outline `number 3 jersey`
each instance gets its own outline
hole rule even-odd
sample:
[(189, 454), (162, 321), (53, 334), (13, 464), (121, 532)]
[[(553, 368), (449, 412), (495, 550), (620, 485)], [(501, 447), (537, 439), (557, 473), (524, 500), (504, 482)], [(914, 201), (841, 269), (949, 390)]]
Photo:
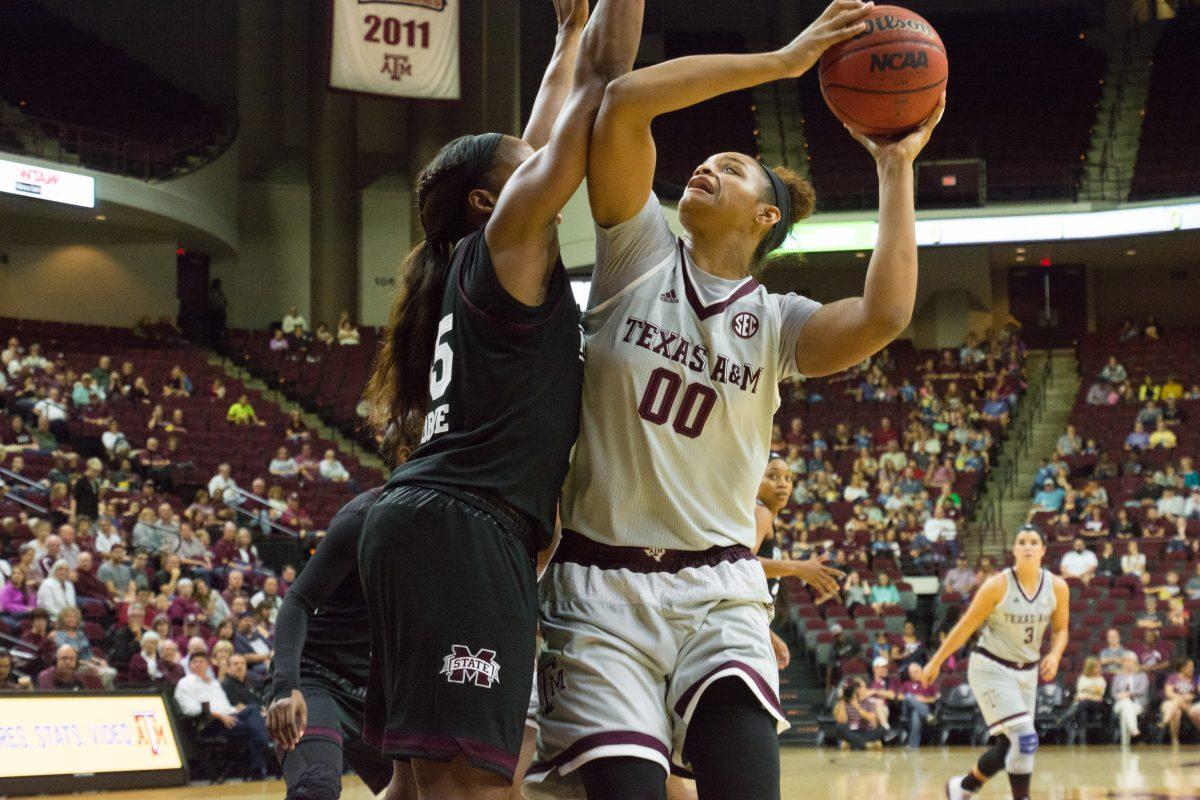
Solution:
[(563, 491), (562, 527), (609, 545), (691, 550), (738, 544), (753, 548), (755, 539), (754, 509), (757, 489), (768, 458), (773, 415), (779, 404), (778, 381), (796, 374), (795, 347), (800, 328), (820, 305), (797, 295), (773, 295), (751, 277), (734, 282), (709, 275), (692, 263), (683, 243), (673, 235), (653, 194), (637, 216), (609, 229), (597, 229), (598, 249), (590, 302), (584, 320), (587, 355), (579, 436)]
[(583, 346), (579, 313), (561, 259), (555, 267), (543, 305), (528, 308), (511, 297), (499, 283), (482, 230), (465, 237), (455, 248), (444, 291), (429, 380), (429, 398), (420, 447), (393, 473), (388, 487), (404, 484), (434, 488), (473, 502), (468, 492), (490, 493), (533, 520), (539, 528), (541, 548), (550, 542), (560, 490), (578, 428), (580, 388), (583, 376)]

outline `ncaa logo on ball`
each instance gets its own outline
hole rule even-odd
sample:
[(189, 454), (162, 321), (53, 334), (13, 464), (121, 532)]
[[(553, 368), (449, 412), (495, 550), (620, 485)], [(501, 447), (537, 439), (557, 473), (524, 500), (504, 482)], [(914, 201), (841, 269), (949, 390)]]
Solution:
[(747, 312), (743, 312), (736, 315), (733, 319), (731, 325), (733, 332), (741, 338), (748, 339), (752, 337), (758, 332), (760, 325), (758, 318), (754, 314)]

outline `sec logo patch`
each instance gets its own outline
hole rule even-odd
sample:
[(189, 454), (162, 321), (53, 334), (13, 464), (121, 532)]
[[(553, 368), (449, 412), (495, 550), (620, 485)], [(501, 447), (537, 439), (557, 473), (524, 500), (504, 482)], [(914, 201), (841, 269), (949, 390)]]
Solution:
[(736, 315), (733, 319), (731, 325), (733, 332), (741, 338), (748, 339), (752, 337), (758, 332), (760, 325), (758, 318), (754, 314), (747, 312), (743, 312)]

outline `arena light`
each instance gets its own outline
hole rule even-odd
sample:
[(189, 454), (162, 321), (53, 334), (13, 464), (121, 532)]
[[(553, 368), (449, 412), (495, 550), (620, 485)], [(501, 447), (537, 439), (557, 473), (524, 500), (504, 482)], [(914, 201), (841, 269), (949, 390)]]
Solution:
[[(1102, 211), (929, 219), (918, 219), (916, 234), (918, 246), (985, 244), (1020, 241), (1079, 240), (1200, 229), (1200, 202), (1152, 206)], [(782, 250), (794, 252), (832, 252), (853, 251), (873, 248), (878, 225), (872, 220), (839, 222), (806, 222), (792, 228)]]
[(95, 207), (95, 180), (91, 177), (49, 168), (0, 159), (0, 192), (36, 199), (90, 208)]

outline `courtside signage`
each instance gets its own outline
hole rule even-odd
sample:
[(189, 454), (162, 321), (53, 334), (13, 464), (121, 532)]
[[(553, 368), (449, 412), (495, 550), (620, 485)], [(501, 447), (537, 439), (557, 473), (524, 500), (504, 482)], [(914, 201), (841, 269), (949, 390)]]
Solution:
[(178, 771), (183, 767), (180, 751), (163, 698), (155, 694), (105, 696), (73, 694), (24, 696), (14, 693), (2, 693), (0, 697), (0, 788), (6, 780), (60, 775), (89, 776), (107, 773)]
[(88, 176), (0, 159), (0, 191), (25, 197), (90, 208), (95, 207), (95, 179)]
[(331, 0), (333, 9), (330, 84), (331, 88), (388, 96), (454, 100), (460, 97), (459, 42), (459, 0)]

